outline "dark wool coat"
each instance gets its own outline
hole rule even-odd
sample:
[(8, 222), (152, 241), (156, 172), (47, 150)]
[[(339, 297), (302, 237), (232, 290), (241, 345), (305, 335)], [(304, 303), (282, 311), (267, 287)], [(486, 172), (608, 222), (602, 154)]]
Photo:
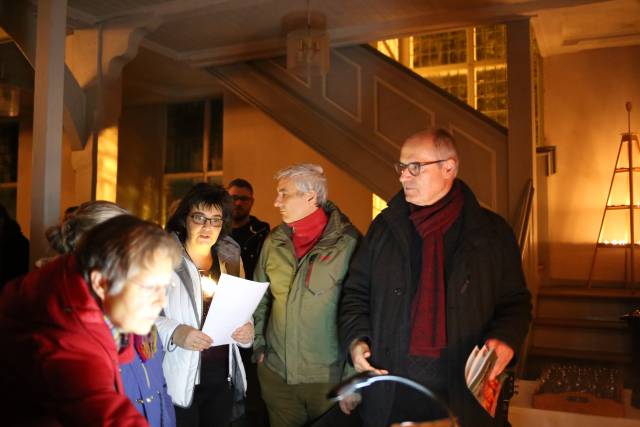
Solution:
[[(449, 403), (462, 427), (471, 427), (500, 425), (505, 421), (499, 416), (494, 420), (486, 413), (467, 389), (464, 379), (464, 365), (475, 344), (481, 346), (488, 338), (496, 338), (506, 343), (517, 353), (526, 335), (531, 317), (531, 303), (521, 267), (520, 252), (511, 228), (500, 216), (480, 206), (473, 192), (460, 180), (464, 195), (464, 206), (460, 217), (452, 227), (458, 232), (446, 232), (444, 241), (445, 253), (450, 255), (445, 261), (447, 347), (443, 353), (447, 361), (447, 376)], [(344, 288), (339, 315), (339, 328), (341, 343), (346, 350), (354, 339), (365, 339), (370, 343), (372, 355), (369, 361), (375, 367), (387, 369), (393, 374), (405, 375), (411, 328), (411, 304), (419, 283), (421, 268), (421, 240), (409, 218), (409, 205), (400, 191), (390, 202), (388, 207), (374, 220), (353, 260)], [(367, 425), (386, 426), (394, 395), (395, 386), (390, 383), (381, 383), (364, 390), (361, 412)]]

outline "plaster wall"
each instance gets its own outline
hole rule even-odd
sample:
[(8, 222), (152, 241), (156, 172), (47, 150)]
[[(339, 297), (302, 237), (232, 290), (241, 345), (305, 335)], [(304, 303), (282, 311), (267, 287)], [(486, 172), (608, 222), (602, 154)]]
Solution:
[[(627, 129), (626, 101), (632, 101), (634, 108), (631, 119), (632, 130), (640, 130), (640, 46), (634, 46), (588, 51), (545, 58), (543, 63), (544, 85), (544, 128), (545, 144), (557, 146), (557, 173), (548, 178), (548, 233), (540, 239), (548, 249), (547, 275), (551, 279), (584, 280), (588, 278), (590, 266), (620, 142), (620, 134)], [(623, 281), (625, 269), (623, 249), (598, 250), (595, 273), (595, 280)]]
[(270, 223), (272, 227), (280, 223), (281, 219), (277, 210), (273, 205), (276, 193), (276, 183), (272, 178), (276, 171), (291, 164), (304, 162), (317, 163), (323, 167), (328, 180), (329, 197), (350, 219), (361, 232), (365, 233), (371, 220), (372, 202), (372, 193), (360, 183), (308, 146), (266, 115), (229, 92), (224, 93), (224, 122), (223, 167), (225, 184), (234, 178), (241, 177), (251, 182), (254, 188), (255, 201), (252, 213), (261, 219)]

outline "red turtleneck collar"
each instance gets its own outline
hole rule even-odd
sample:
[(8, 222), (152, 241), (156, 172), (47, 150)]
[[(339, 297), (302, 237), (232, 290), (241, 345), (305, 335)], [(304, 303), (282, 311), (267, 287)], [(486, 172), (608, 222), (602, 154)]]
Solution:
[(322, 208), (318, 208), (311, 214), (301, 219), (288, 224), (288, 225), (292, 230), (293, 242), (296, 256), (299, 260), (310, 251), (320, 239), (328, 221), (327, 215)]

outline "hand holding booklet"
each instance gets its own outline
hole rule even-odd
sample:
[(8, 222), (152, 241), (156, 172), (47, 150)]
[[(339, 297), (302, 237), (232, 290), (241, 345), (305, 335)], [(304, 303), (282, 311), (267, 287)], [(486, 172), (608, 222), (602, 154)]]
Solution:
[(222, 274), (216, 288), (210, 307), (203, 325), (202, 331), (213, 339), (212, 347), (236, 342), (231, 336), (236, 329), (249, 321), (270, 283), (255, 282), (226, 274)]
[(497, 356), (493, 350), (484, 345), (481, 349), (476, 346), (471, 353), (467, 360), (465, 367), (465, 377), (466, 383), (469, 389), (480, 404), (492, 417), (494, 417), (501, 389), (507, 376), (504, 372), (499, 375), (493, 380), (489, 380), (489, 376), (497, 360)]

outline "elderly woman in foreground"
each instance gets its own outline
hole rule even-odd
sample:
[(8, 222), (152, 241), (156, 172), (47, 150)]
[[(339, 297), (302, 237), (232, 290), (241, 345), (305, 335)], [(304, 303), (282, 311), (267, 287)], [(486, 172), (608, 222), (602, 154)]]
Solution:
[(118, 353), (132, 344), (126, 340), (128, 333), (143, 335), (148, 333), (166, 301), (166, 285), (170, 283), (172, 271), (179, 259), (179, 249), (173, 240), (158, 226), (128, 215), (120, 215), (92, 228), (80, 240), (75, 255), (61, 256), (28, 275), (7, 285), (0, 298), (0, 341), (11, 345), (0, 354), (0, 388), (5, 391), (3, 421), (7, 425), (113, 425), (148, 426), (147, 422), (125, 395), (118, 367)]
[[(119, 353), (120, 365), (120, 372), (125, 393), (139, 412), (145, 417), (151, 427), (175, 427), (175, 413), (170, 396), (168, 394), (162, 367), (162, 363), (164, 355), (162, 343), (158, 335), (157, 330), (154, 325), (148, 335), (130, 335), (129, 340), (134, 344), (124, 349)], [(61, 255), (74, 252), (82, 236), (97, 225), (106, 221), (116, 216), (130, 213), (113, 202), (97, 200), (84, 203), (77, 207), (73, 211), (66, 214), (61, 224), (49, 228), (45, 234), (52, 248)], [(44, 262), (50, 262), (52, 258)], [(45, 264), (41, 261), (40, 266)]]

